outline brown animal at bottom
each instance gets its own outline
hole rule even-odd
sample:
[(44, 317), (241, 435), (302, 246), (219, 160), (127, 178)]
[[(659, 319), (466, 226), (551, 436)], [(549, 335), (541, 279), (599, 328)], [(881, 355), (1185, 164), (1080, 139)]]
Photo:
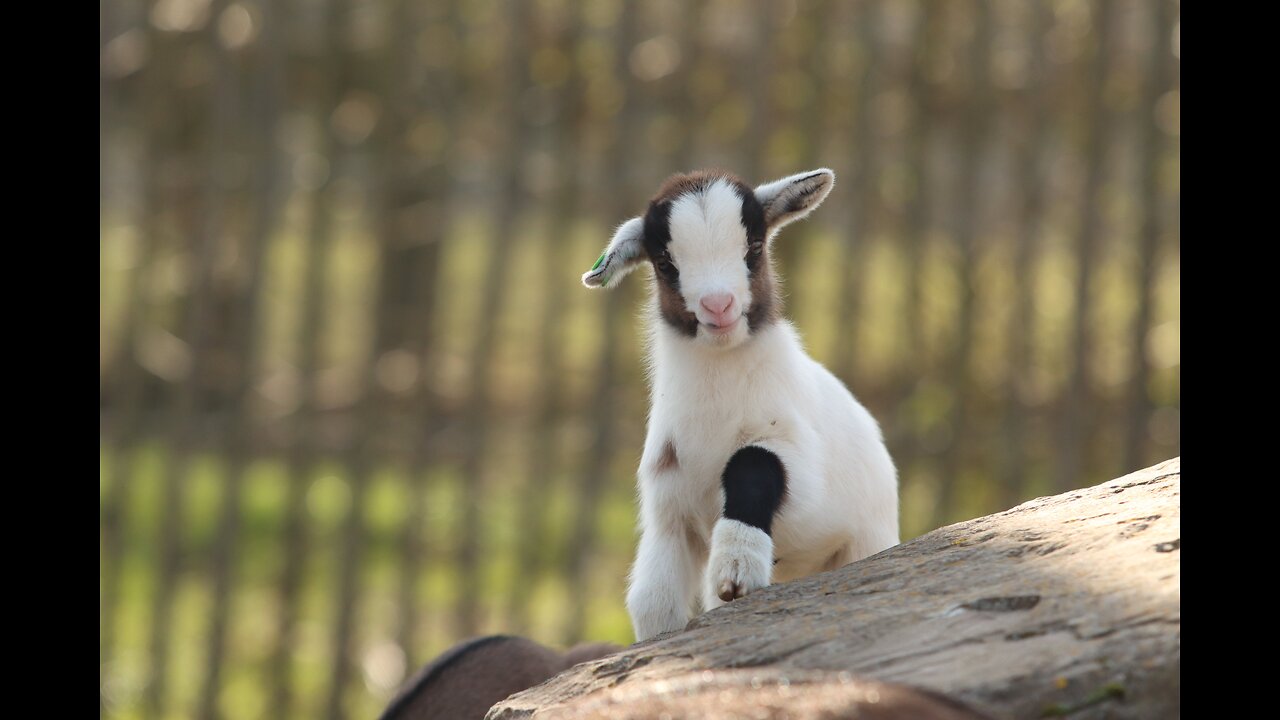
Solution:
[(466, 640), (445, 651), (410, 679), (380, 716), (380, 720), (481, 720), (492, 705), (515, 693), (534, 686), (576, 664), (601, 657), (621, 650), (621, 646), (605, 643), (582, 644), (562, 653), (525, 638), (496, 635)]

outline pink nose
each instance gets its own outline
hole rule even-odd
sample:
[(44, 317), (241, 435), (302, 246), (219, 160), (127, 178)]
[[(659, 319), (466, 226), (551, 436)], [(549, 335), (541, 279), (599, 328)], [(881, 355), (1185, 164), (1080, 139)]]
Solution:
[(734, 298), (732, 294), (728, 293), (720, 293), (705, 296), (701, 298), (700, 303), (705, 310), (712, 315), (718, 324), (723, 324), (722, 320), (728, 320), (727, 316), (732, 308), (734, 303)]

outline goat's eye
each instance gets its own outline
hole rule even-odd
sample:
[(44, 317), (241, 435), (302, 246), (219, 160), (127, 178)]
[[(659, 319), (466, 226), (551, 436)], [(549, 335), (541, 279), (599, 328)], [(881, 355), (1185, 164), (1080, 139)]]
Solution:
[(758, 258), (762, 254), (764, 243), (756, 241), (748, 243), (746, 257), (752, 259)]
[(675, 270), (669, 251), (664, 251), (658, 255), (655, 261), (659, 269), (663, 270), (665, 272), (670, 272)]

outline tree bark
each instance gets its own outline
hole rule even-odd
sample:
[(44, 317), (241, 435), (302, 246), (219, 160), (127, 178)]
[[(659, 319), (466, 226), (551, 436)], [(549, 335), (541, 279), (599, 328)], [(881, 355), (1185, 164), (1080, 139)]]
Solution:
[(1001, 513), (947, 526), (838, 570), (767, 588), (694, 619), (686, 628), (575, 667), (490, 709), (489, 720), (522, 718), (763, 717), (852, 717), (867, 700), (865, 688), (890, 683), (942, 694), (994, 718), (1144, 718), (1180, 716), (1180, 458), (1093, 487), (1033, 500)]

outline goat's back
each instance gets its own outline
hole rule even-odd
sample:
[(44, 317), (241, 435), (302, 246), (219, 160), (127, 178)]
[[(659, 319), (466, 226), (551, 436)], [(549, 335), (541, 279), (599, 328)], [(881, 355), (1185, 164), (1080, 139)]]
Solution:
[(515, 693), (536, 685), (574, 664), (597, 658), (619, 650), (619, 646), (603, 643), (577, 646), (566, 653), (561, 653), (526, 638), (496, 635), (463, 641), (438, 656), (408, 681), (382, 714), (380, 720), (481, 720), (492, 705)]

